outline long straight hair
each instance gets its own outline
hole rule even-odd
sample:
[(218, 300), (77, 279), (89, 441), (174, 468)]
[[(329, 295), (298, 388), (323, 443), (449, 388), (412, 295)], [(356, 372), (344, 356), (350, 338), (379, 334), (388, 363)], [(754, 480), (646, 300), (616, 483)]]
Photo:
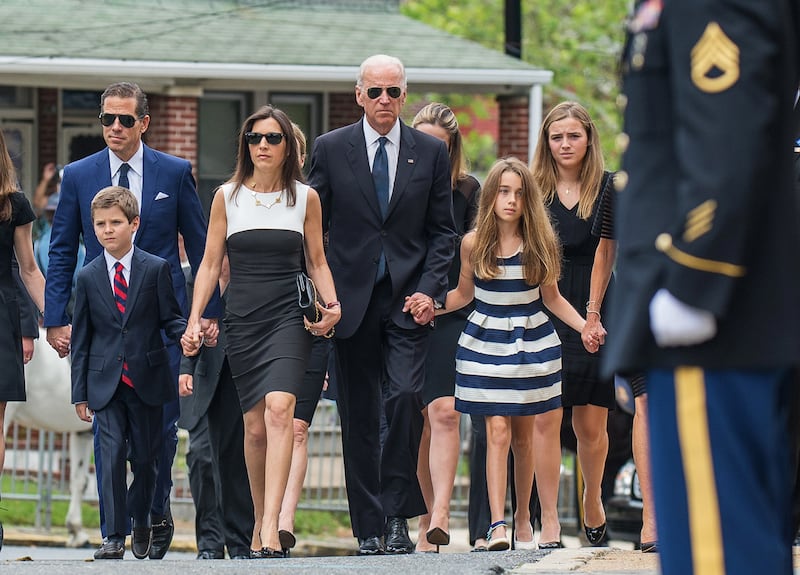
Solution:
[(489, 171), (481, 193), (476, 224), (475, 246), (472, 252), (472, 263), (475, 274), (478, 278), (485, 280), (493, 279), (499, 275), (499, 233), (494, 206), (499, 192), (502, 175), (506, 172), (512, 172), (518, 175), (522, 182), (522, 215), (519, 222), (521, 235), (523, 240), (522, 263), (526, 283), (530, 285), (542, 284), (549, 285), (557, 282), (560, 276), (561, 260), (560, 246), (542, 197), (526, 164), (517, 158), (511, 157), (496, 161)]
[(15, 168), (9, 154), (5, 139), (2, 130), (0, 130), (0, 221), (7, 221), (11, 219), (12, 215), (12, 209), (10, 195), (18, 191), (18, 185)]
[(304, 182), (298, 159), (298, 148), (292, 123), (287, 114), (281, 110), (270, 105), (265, 105), (248, 117), (240, 129), (236, 168), (228, 183), (235, 183), (231, 195), (231, 199), (235, 198), (244, 182), (254, 174), (254, 165), (250, 153), (250, 147), (245, 138), (246, 133), (252, 131), (252, 127), (257, 121), (270, 118), (274, 118), (280, 126), (286, 145), (286, 155), (281, 171), (281, 183), (282, 189), (286, 190), (288, 206), (293, 206), (296, 201), (296, 181)]
[(558, 178), (558, 167), (549, 147), (549, 129), (554, 122), (569, 118), (573, 118), (579, 121), (587, 134), (588, 145), (579, 175), (581, 190), (577, 213), (580, 218), (585, 220), (591, 216), (595, 203), (598, 198), (603, 175), (604, 165), (597, 130), (586, 109), (578, 103), (567, 101), (556, 105), (546, 116), (541, 126), (531, 169), (537, 185), (541, 191), (546, 205), (550, 205), (554, 200)]

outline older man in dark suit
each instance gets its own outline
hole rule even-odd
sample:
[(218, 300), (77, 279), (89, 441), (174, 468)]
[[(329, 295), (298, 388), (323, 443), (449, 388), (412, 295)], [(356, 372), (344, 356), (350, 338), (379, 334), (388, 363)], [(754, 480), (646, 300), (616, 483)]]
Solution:
[[(318, 191), (323, 207), (323, 225), (329, 233), (328, 259), (342, 305), (342, 320), (336, 327), (336, 361), (340, 370), (338, 404), (342, 424), (344, 460), (351, 521), (361, 554), (412, 553), (414, 548), (407, 534), (407, 519), (425, 512), (425, 506), (415, 474), (422, 426), (422, 404), (420, 398), (429, 328), (434, 309), (445, 300), (449, 265), (455, 249), (448, 153), (443, 143), (403, 124), (398, 117), (407, 96), (404, 64), (391, 56), (375, 55), (362, 62), (355, 91), (356, 102), (364, 109), (364, 119), (316, 138), (308, 183)], [(406, 298), (426, 303), (416, 317), (407, 312)], [(388, 427), (382, 445), (380, 432), (382, 410)]]

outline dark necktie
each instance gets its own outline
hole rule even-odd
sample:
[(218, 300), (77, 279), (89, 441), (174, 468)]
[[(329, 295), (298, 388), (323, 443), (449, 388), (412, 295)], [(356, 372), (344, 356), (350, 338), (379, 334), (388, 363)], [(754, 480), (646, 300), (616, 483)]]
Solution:
[[(379, 147), (376, 153), (373, 161), (372, 174), (377, 198), (383, 220), (385, 219), (388, 210), (389, 196), (389, 181), (388, 160), (385, 145), (388, 139), (383, 136), (379, 138)], [(386, 272), (386, 262), (383, 250), (381, 250), (376, 275), (376, 283), (382, 279)]]
[[(114, 286), (113, 287), (115, 303), (119, 312), (124, 315), (126, 308), (128, 285), (123, 274), (124, 265), (117, 261), (115, 264)], [(121, 378), (122, 382), (132, 388), (134, 387), (129, 374), (127, 361), (123, 360), (123, 364)], [(122, 165), (127, 167), (127, 164)]]
[(119, 175), (118, 186), (130, 189), (129, 181), (128, 176), (128, 172), (130, 169), (130, 165), (126, 163), (122, 163), (119, 169)]

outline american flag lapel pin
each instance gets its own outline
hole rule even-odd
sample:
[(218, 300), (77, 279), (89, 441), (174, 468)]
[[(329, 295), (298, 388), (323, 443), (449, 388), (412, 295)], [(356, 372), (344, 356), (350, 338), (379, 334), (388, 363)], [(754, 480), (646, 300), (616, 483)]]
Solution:
[(410, 158), (408, 158), (407, 161), (408, 164), (412, 164), (414, 163), (414, 159)]

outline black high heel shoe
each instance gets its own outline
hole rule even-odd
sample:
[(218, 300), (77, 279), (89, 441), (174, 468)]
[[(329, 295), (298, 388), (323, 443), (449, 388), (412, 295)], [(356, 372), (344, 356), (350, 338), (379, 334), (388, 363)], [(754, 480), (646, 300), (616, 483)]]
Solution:
[(450, 541), (450, 537), (449, 533), (438, 527), (434, 527), (426, 533), (426, 537), (427, 541), (431, 544), (436, 545), (436, 553), (439, 553), (439, 549), (440, 545), (449, 545)]
[(538, 544), (538, 548), (541, 550), (549, 550), (565, 548), (563, 544), (560, 540), (556, 541), (541, 543)]
[(588, 542), (593, 546), (599, 546), (604, 543), (606, 538), (607, 524), (605, 521), (603, 524), (598, 527), (589, 527), (584, 524), (584, 529)]
[(291, 549), (295, 547), (296, 543), (296, 538), (293, 533), (287, 530), (279, 530), (278, 532), (279, 540), (284, 557), (289, 557), (290, 555)]
[(649, 542), (641, 542), (640, 547), (642, 553), (658, 553), (658, 541), (651, 541)]

